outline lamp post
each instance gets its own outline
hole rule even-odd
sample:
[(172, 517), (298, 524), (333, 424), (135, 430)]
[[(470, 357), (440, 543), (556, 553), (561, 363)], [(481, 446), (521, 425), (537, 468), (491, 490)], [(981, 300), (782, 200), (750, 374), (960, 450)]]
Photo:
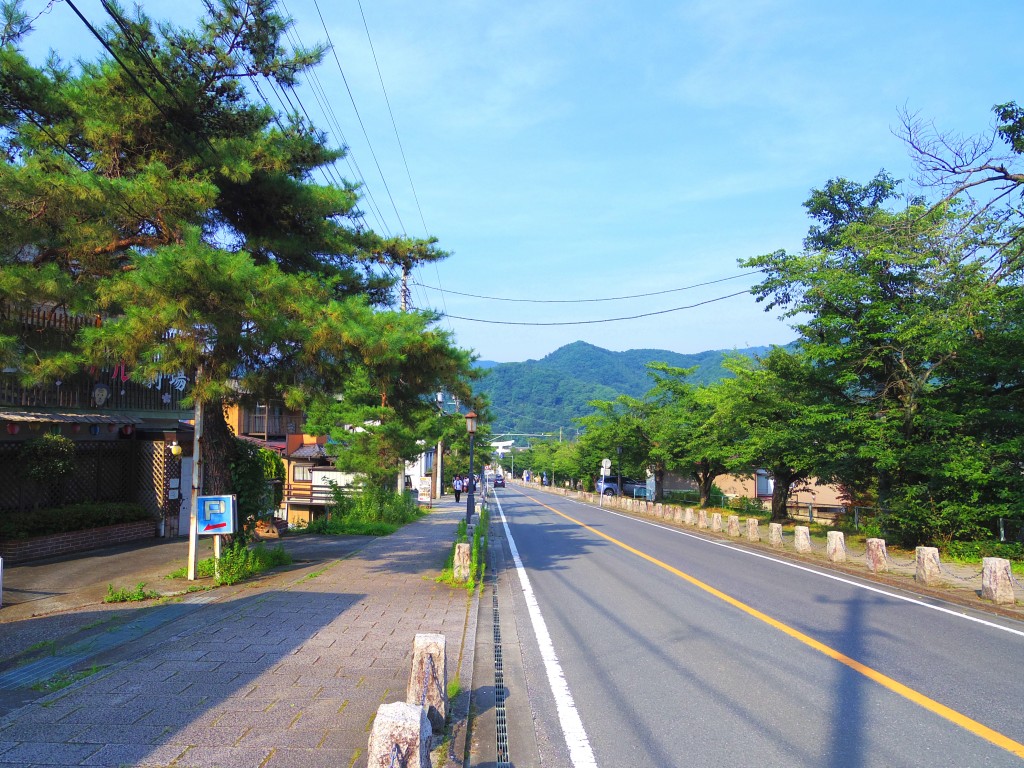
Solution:
[(474, 468), (474, 440), (475, 436), (477, 415), (472, 410), (465, 415), (467, 432), (469, 436), (469, 484), (467, 496), (467, 501), (466, 520), (467, 526), (471, 523), (471, 519), (474, 509), (474, 491), (475, 487)]

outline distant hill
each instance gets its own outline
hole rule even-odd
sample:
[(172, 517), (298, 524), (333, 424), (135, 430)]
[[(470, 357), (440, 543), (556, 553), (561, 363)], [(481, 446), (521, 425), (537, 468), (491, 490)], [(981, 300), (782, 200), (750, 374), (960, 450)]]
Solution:
[(569, 436), (576, 433), (573, 419), (592, 412), (587, 403), (593, 400), (610, 400), (624, 394), (636, 397), (648, 391), (653, 384), (644, 365), (651, 362), (662, 362), (675, 367), (696, 368), (691, 380), (696, 384), (708, 384), (729, 375), (721, 365), (725, 355), (733, 353), (754, 356), (766, 353), (769, 347), (756, 347), (734, 350), (719, 350), (690, 354), (650, 349), (613, 352), (578, 340), (561, 348), (541, 359), (515, 363), (487, 363), (487, 373), (476, 385), (476, 390), (490, 399), (494, 419), (493, 433), (517, 432), (521, 433), (556, 432), (561, 426)]

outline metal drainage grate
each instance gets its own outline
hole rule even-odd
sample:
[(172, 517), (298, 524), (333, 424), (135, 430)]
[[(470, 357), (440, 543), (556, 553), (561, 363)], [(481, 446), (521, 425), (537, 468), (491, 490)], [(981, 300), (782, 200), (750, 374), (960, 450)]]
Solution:
[(492, 594), (494, 647), (495, 681), (494, 693), (495, 697), (496, 741), (497, 756), (496, 765), (500, 768), (511, 765), (509, 758), (507, 725), (505, 701), (507, 696), (504, 682), (501, 637), (499, 618), (498, 596), (495, 590)]

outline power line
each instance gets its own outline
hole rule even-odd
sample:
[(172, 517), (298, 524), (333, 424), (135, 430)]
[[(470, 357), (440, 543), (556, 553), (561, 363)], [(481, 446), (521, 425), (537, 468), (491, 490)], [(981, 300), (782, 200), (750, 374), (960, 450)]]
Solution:
[(391, 202), (403, 234), (406, 230), (395, 202), (374, 150), (364, 123), (355, 101), (354, 96), (345, 75), (318, 2), (314, 0), (314, 6), (320, 19), (331, 50), (332, 55), (338, 67), (363, 134), (375, 163), (386, 191)]
[(607, 323), (645, 318), (694, 308), (742, 295), (749, 295), (750, 291), (746, 290), (694, 304), (630, 316), (591, 320), (554, 322), (525, 322), (490, 320), (449, 315), (453, 319), (489, 324), (521, 326), (564, 326)]
[(640, 294), (600, 298), (578, 299), (526, 299), (495, 297), (466, 293), (450, 290), (445, 290), (438, 287), (422, 284), (422, 287), (432, 290), (436, 290), (466, 297), (496, 301), (523, 303), (550, 304), (570, 304), (604, 302), (650, 297), (689, 290), (740, 278), (755, 274), (763, 273), (765, 270), (755, 270), (750, 272), (682, 287)]

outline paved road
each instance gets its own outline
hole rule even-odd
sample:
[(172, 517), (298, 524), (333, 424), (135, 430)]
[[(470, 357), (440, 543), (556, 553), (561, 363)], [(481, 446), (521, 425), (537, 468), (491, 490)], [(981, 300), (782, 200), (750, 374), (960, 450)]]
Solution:
[[(515, 572), (510, 541), (501, 542), (493, 593), (506, 670), (509, 762), (514, 765), (579, 766), (587, 764), (645, 766), (833, 766), (847, 768), (902, 765), (959, 766), (1018, 766), (1023, 756), (1024, 623), (979, 613), (744, 550), (682, 530), (624, 516), (549, 494), (508, 489), (497, 496), (551, 642), (549, 653), (535, 636), (528, 595)], [(561, 678), (550, 670), (550, 657), (556, 657), (565, 682), (565, 694), (551, 693)], [(487, 655), (478, 638), (477, 665)], [(517, 635), (519, 647), (505, 643), (506, 635)]]

